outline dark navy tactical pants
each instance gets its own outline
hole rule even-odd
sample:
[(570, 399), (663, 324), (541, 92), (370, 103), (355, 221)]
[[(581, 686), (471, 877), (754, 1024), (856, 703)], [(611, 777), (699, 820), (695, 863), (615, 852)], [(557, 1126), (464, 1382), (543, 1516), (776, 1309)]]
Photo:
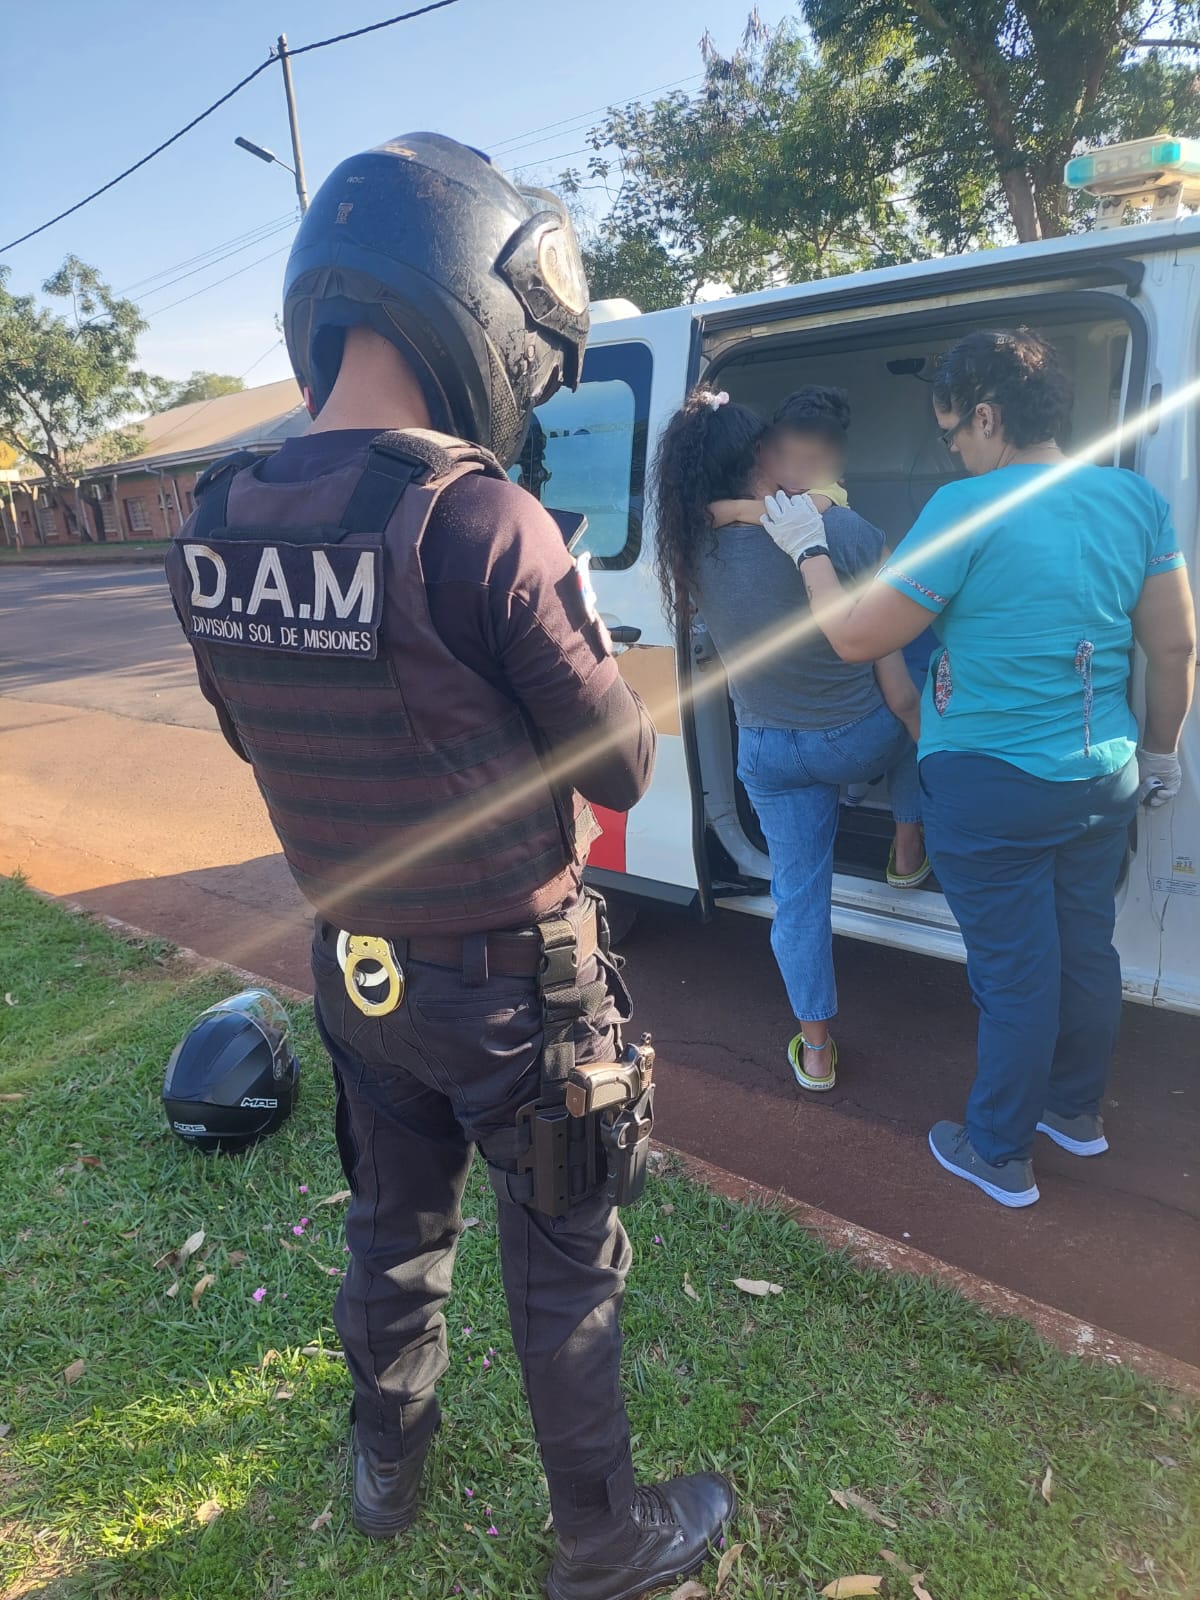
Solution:
[[(351, 1195), (346, 1218), (347, 1270), (337, 1297), (334, 1316), (354, 1386), (353, 1413), (361, 1441), (392, 1460), (421, 1452), (439, 1423), (436, 1386), (448, 1363), (444, 1316), (462, 1219), (459, 1206), (476, 1144), (492, 1167), (515, 1172), (517, 1109), (538, 1097), (542, 1023), (534, 979), (495, 976), (469, 986), (459, 970), (412, 962), (403, 1005), (384, 1019), (367, 1019), (349, 1002), (335, 955), (336, 930), (318, 921), (312, 951), (317, 1022), (333, 1063), (337, 1093), (336, 1138)], [(503, 1278), (512, 1330), (560, 1536), (603, 1534), (628, 1516), (634, 1487), (628, 1422), (620, 1385), (620, 1310), (632, 1252), (616, 1213), (601, 1192), (555, 1219), (513, 1202), (493, 1173)], [(606, 977), (610, 996), (593, 1019), (579, 1022), (575, 1036), (578, 1060), (614, 1059), (620, 1015), (614, 997), (620, 983), (598, 956), (579, 970), (581, 985)]]
[(969, 979), (979, 1014), (977, 1073), (967, 1104), (966, 1124), (973, 1148), (989, 1163), (1030, 1156), (1038, 1120), (1047, 1109), (1065, 1117), (1098, 1112), (1114, 1051), (1122, 1004), (1121, 969), (1113, 943), (1116, 890), (1128, 847), (1128, 832), (1136, 807), (1136, 762), (1109, 776), (1069, 783), (1043, 780), (994, 757), (954, 752), (932, 754), (920, 763), (924, 822), (930, 860), (966, 943)]

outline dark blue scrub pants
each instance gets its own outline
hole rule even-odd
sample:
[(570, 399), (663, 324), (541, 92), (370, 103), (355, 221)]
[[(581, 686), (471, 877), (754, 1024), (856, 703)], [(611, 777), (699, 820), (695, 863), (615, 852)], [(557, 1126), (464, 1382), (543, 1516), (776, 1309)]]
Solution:
[(920, 763), (923, 811), (929, 857), (966, 943), (969, 979), (979, 1014), (977, 1074), (967, 1104), (966, 1125), (974, 1150), (992, 1164), (1030, 1156), (1038, 1121), (1046, 1109), (1065, 1117), (1098, 1112), (1112, 1059), (1121, 1011), (1121, 971), (1112, 942), (1117, 884), (1124, 863), (1137, 795), (1137, 762), (1110, 776), (1074, 782), (1047, 782), (994, 757), (955, 752), (932, 754)]

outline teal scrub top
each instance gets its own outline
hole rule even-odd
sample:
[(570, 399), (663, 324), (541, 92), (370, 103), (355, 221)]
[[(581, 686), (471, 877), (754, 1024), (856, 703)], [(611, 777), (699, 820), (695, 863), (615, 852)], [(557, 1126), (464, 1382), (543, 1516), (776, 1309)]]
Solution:
[(1185, 565), (1166, 501), (1145, 479), (1129, 470), (1073, 464), (1067, 474), (1057, 465), (1012, 465), (945, 485), (934, 494), (879, 576), (881, 580), (932, 612), (940, 646), (932, 660), (923, 699), (920, 757), (952, 750), (994, 755), (1039, 778), (1071, 782), (1119, 771), (1136, 752), (1137, 724), (1127, 698), (1133, 640), (1131, 617), (1147, 577)]

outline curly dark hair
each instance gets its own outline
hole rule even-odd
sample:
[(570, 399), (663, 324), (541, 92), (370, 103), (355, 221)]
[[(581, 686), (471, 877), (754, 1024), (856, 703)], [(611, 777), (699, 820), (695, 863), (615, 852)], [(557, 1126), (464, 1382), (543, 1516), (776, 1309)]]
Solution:
[(656, 570), (668, 618), (674, 626), (682, 600), (693, 577), (695, 555), (701, 536), (714, 532), (708, 504), (719, 499), (744, 497), (759, 445), (768, 426), (752, 409), (727, 401), (714, 408), (714, 391), (702, 386), (692, 390), (662, 432), (651, 470), (657, 523)]
[(793, 392), (782, 401), (773, 418), (772, 429), (786, 429), (796, 432), (817, 435), (836, 445), (842, 445), (851, 420), (851, 407), (848, 393), (840, 388), (817, 385), (810, 385)]
[(1072, 385), (1053, 346), (1027, 327), (1011, 331), (976, 331), (960, 340), (938, 359), (933, 376), (933, 398), (938, 410), (964, 419), (979, 404), (988, 400), (999, 407), (1004, 435), (1017, 449), (1056, 439), (1065, 432), (1073, 402)]

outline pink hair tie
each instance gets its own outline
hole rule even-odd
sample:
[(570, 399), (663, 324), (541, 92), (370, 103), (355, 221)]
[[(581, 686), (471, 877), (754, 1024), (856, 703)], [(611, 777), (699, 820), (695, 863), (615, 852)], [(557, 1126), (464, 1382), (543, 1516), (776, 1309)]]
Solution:
[(711, 410), (715, 412), (721, 407), (730, 402), (730, 397), (728, 393), (724, 391), (720, 391), (710, 396), (707, 402)]

